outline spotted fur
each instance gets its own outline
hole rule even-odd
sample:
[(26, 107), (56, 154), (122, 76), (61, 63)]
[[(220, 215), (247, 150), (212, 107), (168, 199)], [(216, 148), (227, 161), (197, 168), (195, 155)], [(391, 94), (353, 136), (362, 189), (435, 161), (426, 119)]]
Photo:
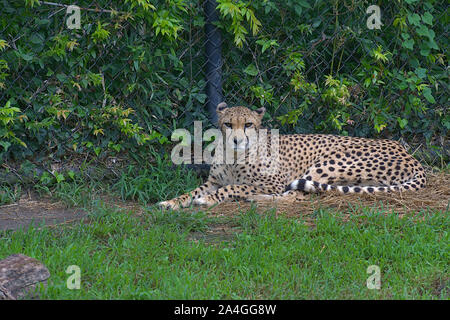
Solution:
[[(275, 160), (270, 153), (259, 155), (251, 161), (246, 157), (244, 163), (228, 164), (212, 164), (208, 181), (198, 188), (177, 198), (159, 203), (160, 207), (173, 208), (183, 207), (192, 204), (211, 205), (232, 199), (255, 200), (265, 199), (278, 200), (288, 199), (292, 200), (303, 199), (305, 193), (335, 190), (342, 193), (367, 193), (418, 190), (426, 185), (426, 178), (424, 170), (420, 163), (413, 157), (396, 141), (320, 134), (279, 135), (279, 157)], [(248, 134), (250, 129), (259, 130), (264, 112), (263, 108), (253, 111), (244, 107), (227, 108), (223, 102), (217, 109), (219, 119), (218, 124), (224, 133), (229, 126), (236, 135), (228, 139), (224, 138), (224, 144), (244, 144), (249, 141)], [(259, 144), (257, 148), (268, 147)]]

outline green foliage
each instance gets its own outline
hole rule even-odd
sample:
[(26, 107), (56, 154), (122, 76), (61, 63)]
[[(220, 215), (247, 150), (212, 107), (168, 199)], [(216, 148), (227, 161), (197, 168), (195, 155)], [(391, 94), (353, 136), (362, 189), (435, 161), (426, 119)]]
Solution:
[[(207, 120), (204, 72), (204, 15), (202, 1), (168, 0), (130, 0), (115, 2), (112, 9), (107, 1), (97, 1), (98, 7), (109, 8), (111, 12), (99, 14), (81, 9), (81, 29), (66, 29), (64, 11), (48, 16), (49, 5), (35, 0), (15, 1), (0, 0), (0, 91), (1, 118), (13, 118), (0, 124), (1, 136), (0, 159), (33, 157), (38, 160), (45, 156), (61, 157), (70, 152), (103, 157), (111, 153), (128, 152), (133, 155), (145, 155), (148, 150), (166, 144), (174, 128), (191, 128), (193, 120)], [(450, 118), (448, 111), (448, 39), (445, 35), (448, 22), (448, 12), (444, 1), (378, 1), (382, 14), (381, 30), (369, 30), (366, 26), (368, 1), (233, 0), (218, 0), (219, 26), (223, 31), (223, 91), (228, 103), (267, 107), (266, 122), (286, 133), (323, 132), (354, 135), (395, 138), (400, 136), (424, 145), (442, 147), (441, 137), (448, 137)], [(90, 8), (91, 2), (86, 0), (78, 3), (81, 8)], [(6, 102), (17, 109), (5, 111)]]
[[(192, 78), (183, 73), (184, 63), (180, 58), (180, 46), (188, 40), (177, 37), (187, 27), (182, 15), (191, 14), (199, 8), (189, 7), (184, 0), (157, 1), (133, 0), (116, 3), (110, 14), (97, 15), (82, 9), (90, 7), (90, 0), (77, 3), (81, 8), (81, 29), (66, 29), (64, 13), (54, 15), (52, 19), (48, 19), (48, 9), (56, 9), (48, 4), (27, 0), (24, 4), (20, 2), (2, 2), (0, 12), (0, 101), (2, 105), (0, 113), (0, 155), (1, 159), (33, 157), (35, 161), (45, 157), (60, 157), (68, 153), (90, 154), (94, 156), (105, 156), (112, 153), (129, 152), (134, 155), (145, 152), (150, 147), (166, 143), (174, 124), (171, 119), (188, 108), (193, 108), (195, 103), (204, 103), (206, 97), (202, 92), (204, 81), (197, 82), (197, 86), (191, 87)], [(99, 4), (109, 8), (107, 2)]]
[(238, 0), (239, 1), (227, 0), (217, 0), (218, 5), (217, 8), (224, 18), (231, 18), (231, 23), (227, 29), (229, 31), (234, 35), (234, 42), (236, 46), (242, 48), (245, 41), (246, 36), (248, 33), (247, 29), (243, 25), (243, 21), (247, 21), (249, 23), (252, 34), (255, 35), (259, 32), (261, 26), (261, 22), (256, 18), (254, 11), (251, 7), (251, 2)]
[(102, 27), (107, 27), (107, 23), (102, 25), (99, 20), (99, 22), (97, 23), (97, 27), (95, 31), (92, 35), (93, 42), (96, 44), (105, 41), (110, 36), (110, 32)]
[(112, 185), (112, 189), (120, 194), (122, 200), (131, 200), (138, 201), (145, 204), (157, 202), (167, 197), (169, 198), (181, 195), (186, 188), (190, 190), (198, 186), (200, 182), (193, 172), (179, 167), (175, 168), (171, 168), (172, 164), (168, 158), (160, 158), (156, 155), (156, 163), (152, 166), (145, 166), (138, 168), (130, 165), (127, 171), (123, 171), (118, 181)]
[[(326, 210), (317, 210), (313, 228), (309, 217), (288, 218), (253, 208), (227, 217), (211, 217), (202, 212), (173, 212), (169, 214), (151, 208), (143, 213), (135, 212), (130, 208), (119, 209), (116, 202), (113, 207), (97, 206), (89, 211), (89, 219), (80, 223), (64, 224), (50, 228), (43, 228), (39, 225), (14, 232), (0, 232), (0, 259), (19, 252), (39, 260), (48, 268), (51, 275), (47, 285), (39, 288), (39, 299), (273, 299), (437, 299), (448, 300), (448, 261), (449, 221), (444, 212), (416, 212), (400, 217), (395, 213), (369, 208), (357, 208), (357, 212), (347, 214), (342, 218), (343, 213)], [(66, 285), (69, 276), (66, 272), (68, 265), (78, 265), (81, 271), (81, 290), (69, 290)], [(379, 290), (367, 289), (368, 269), (370, 265), (380, 266), (381, 286)]]
[(0, 185), (0, 205), (4, 205), (17, 202), (19, 200), (21, 193), (21, 188), (19, 185), (12, 187), (5, 185)]
[[(365, 26), (368, 16), (365, 11), (369, 5), (366, 1), (284, 1), (266, 0), (252, 2), (255, 14), (262, 24), (261, 31), (254, 37), (248, 37), (246, 49), (236, 50), (225, 43), (225, 61), (231, 61), (240, 65), (225, 69), (224, 93), (240, 88), (240, 96), (234, 94), (230, 103), (260, 106), (264, 103), (268, 109), (266, 120), (286, 133), (319, 132), (390, 138), (397, 139), (401, 136), (418, 144), (428, 145), (430, 151), (435, 144), (442, 153), (449, 126), (448, 105), (448, 39), (445, 35), (449, 17), (443, 1), (381, 1), (377, 3), (382, 12), (381, 21), (383, 25), (380, 30), (370, 30)], [(255, 93), (255, 88), (270, 88), (272, 98), (268, 101), (261, 101)]]
[(16, 136), (15, 132), (17, 122), (22, 121), (27, 117), (23, 115), (17, 115), (20, 113), (20, 109), (16, 107), (12, 107), (9, 100), (4, 107), (0, 107), (0, 147), (2, 147), (2, 153), (0, 153), (0, 160), (1, 158), (1, 154), (6, 152), (12, 144), (17, 144), (22, 146), (26, 148), (27, 147), (26, 143)]

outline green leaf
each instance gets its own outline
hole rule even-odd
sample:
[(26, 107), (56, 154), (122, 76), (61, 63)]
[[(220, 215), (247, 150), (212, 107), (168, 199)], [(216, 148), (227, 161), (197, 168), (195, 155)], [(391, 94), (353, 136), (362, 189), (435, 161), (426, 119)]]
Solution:
[(0, 141), (0, 146), (2, 146), (3, 147), (5, 152), (8, 150), (11, 145), (12, 144), (7, 141)]
[(56, 179), (56, 182), (59, 183), (65, 180), (64, 175), (57, 172), (55, 172), (54, 175)]
[(421, 67), (415, 69), (415, 72), (419, 78), (424, 79), (426, 76), (427, 69), (423, 68), (419, 68)]
[(428, 47), (434, 49), (439, 50), (439, 46), (437, 44), (434, 40), (429, 40), (427, 43)]
[(66, 75), (61, 73), (62, 74), (57, 74), (56, 77), (59, 81), (64, 82), (66, 81), (67, 77)]
[(427, 24), (429, 25), (433, 25), (432, 24), (433, 17), (428, 11), (426, 12), (422, 15), (422, 21)]
[(420, 51), (420, 54), (425, 57), (426, 57), (430, 55), (430, 49), (426, 48), (422, 48)]
[(450, 130), (450, 121), (444, 120), (443, 121), (443, 125), (449, 130)]
[(75, 177), (75, 172), (71, 170), (70, 169), (67, 173), (69, 177), (70, 177), (73, 181)]
[(30, 38), (30, 42), (34, 44), (41, 44), (43, 43), (43, 39), (41, 35), (37, 34), (33, 34)]
[(436, 102), (433, 96), (432, 97), (431, 89), (428, 87), (427, 87), (423, 89), (423, 95), (428, 102), (433, 104), (436, 103)]
[(256, 43), (262, 46), (262, 53), (263, 53), (269, 48), (273, 46), (278, 47), (279, 47), (279, 45), (276, 40), (267, 40), (259, 39), (261, 40), (257, 40)]
[(421, 36), (425, 36), (429, 38), (430, 40), (434, 40), (435, 35), (434, 31), (428, 28), (424, 25), (423, 24), (421, 25), (416, 30), (417, 34)]
[(413, 50), (414, 45), (415, 41), (411, 38), (411, 39), (406, 40), (402, 42), (402, 47), (407, 48), (405, 49)]
[(245, 68), (244, 71), (247, 74), (251, 76), (255, 76), (258, 75), (258, 71), (254, 64), (251, 64)]
[(312, 27), (315, 28), (319, 27), (322, 22), (321, 18), (320, 17), (316, 17), (318, 18), (313, 19), (313, 22)]
[(205, 24), (205, 20), (202, 16), (198, 16), (196, 17), (195, 17), (193, 21), (193, 25), (199, 27), (203, 27)]
[(24, 60), (27, 61), (31, 61), (33, 59), (33, 55), (32, 54), (28, 54), (23, 53), (19, 55), (21, 56), (20, 57)]
[(397, 120), (399, 125), (401, 129), (404, 129), (408, 123), (408, 120), (407, 119), (403, 119), (398, 117)]
[(418, 26), (422, 25), (420, 24), (421, 18), (418, 14), (414, 13), (415, 14), (408, 14), (407, 19), (408, 17), (408, 22), (413, 25)]
[(50, 20), (48, 19), (37, 19), (36, 22), (37, 25), (45, 25), (50, 23)]
[(311, 8), (311, 6), (307, 0), (298, 0), (299, 5), (309, 9)]
[(196, 100), (203, 104), (206, 100), (207, 99), (207, 95), (199, 93), (197, 94), (194, 95), (194, 96)]

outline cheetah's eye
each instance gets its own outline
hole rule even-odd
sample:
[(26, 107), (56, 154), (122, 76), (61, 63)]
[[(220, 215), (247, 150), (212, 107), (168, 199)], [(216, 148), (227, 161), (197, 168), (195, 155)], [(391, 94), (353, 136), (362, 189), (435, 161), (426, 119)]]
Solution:
[(253, 123), (245, 123), (245, 128), (249, 128), (253, 126)]
[(228, 128), (232, 128), (232, 124), (227, 122), (223, 124), (225, 125), (224, 126)]

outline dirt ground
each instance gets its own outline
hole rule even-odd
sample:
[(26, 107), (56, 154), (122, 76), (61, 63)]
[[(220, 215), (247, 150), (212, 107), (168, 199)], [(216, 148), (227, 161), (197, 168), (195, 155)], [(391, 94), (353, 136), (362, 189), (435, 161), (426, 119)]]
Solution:
[[(427, 208), (440, 210), (449, 214), (450, 198), (450, 174), (441, 173), (435, 174), (429, 172), (427, 187), (417, 192), (397, 193), (382, 193), (374, 195), (361, 194), (363, 195), (330, 193), (310, 196), (310, 199), (299, 202), (261, 202), (256, 204), (258, 212), (263, 212), (274, 208), (276, 214), (291, 217), (303, 216), (313, 224), (314, 217), (313, 212), (321, 208), (331, 208), (336, 209), (345, 214), (351, 212), (356, 213), (360, 211), (361, 207), (382, 208), (388, 213), (392, 212), (401, 216)], [(56, 225), (75, 222), (87, 216), (87, 212), (79, 208), (66, 208), (62, 202), (54, 202), (49, 199), (38, 198), (34, 196), (28, 196), (21, 199), (16, 203), (0, 206), (0, 230), (14, 230), (34, 224)], [(226, 202), (208, 209), (210, 215), (230, 216), (240, 212), (244, 212), (252, 207), (252, 203), (246, 202)], [(114, 206), (140, 214), (144, 213), (143, 207), (135, 203), (122, 203), (114, 202)], [(199, 208), (187, 208), (185, 212), (204, 210)]]
[(87, 213), (81, 209), (75, 208), (68, 209), (62, 203), (52, 201), (49, 199), (41, 199), (28, 197), (19, 200), (18, 202), (11, 204), (0, 206), (0, 231), (7, 230), (18, 230), (20, 227), (25, 229), (32, 224), (35, 226), (40, 226), (43, 224), (47, 226), (74, 222), (79, 220), (87, 215)]

